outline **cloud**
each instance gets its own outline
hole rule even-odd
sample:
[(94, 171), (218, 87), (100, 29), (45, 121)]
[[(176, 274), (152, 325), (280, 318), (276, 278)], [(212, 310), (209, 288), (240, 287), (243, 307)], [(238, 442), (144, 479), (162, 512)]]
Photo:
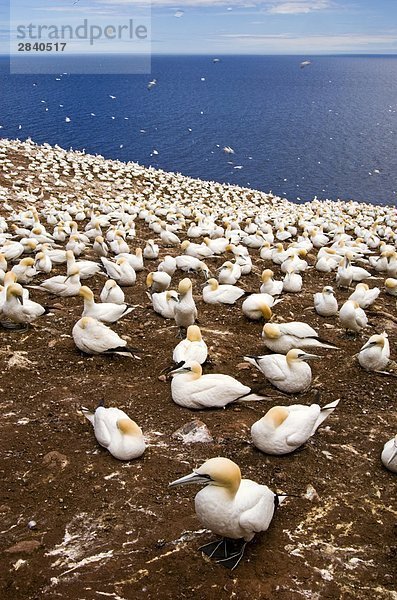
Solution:
[(282, 14), (286, 15), (297, 14), (307, 14), (314, 11), (325, 10), (331, 7), (329, 0), (291, 0), (287, 1), (283, 1), (280, 3), (274, 4), (267, 9), (268, 14)]

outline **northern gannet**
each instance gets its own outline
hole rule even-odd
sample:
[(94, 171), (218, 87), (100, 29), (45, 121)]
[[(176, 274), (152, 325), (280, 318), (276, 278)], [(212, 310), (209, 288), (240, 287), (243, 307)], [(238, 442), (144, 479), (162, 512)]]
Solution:
[(182, 329), (187, 329), (189, 326), (194, 324), (197, 318), (198, 314), (194, 299), (192, 293), (192, 283), (189, 278), (185, 278), (180, 281), (178, 288), (179, 299), (175, 306), (174, 317), (176, 325), (180, 328), (180, 334)]
[(304, 444), (316, 431), (322, 423), (335, 409), (339, 403), (339, 399), (321, 408), (318, 404), (313, 404), (309, 406), (302, 405), (280, 406), (273, 407), (267, 412), (265, 416), (253, 424), (251, 428), (251, 434), (254, 445), (265, 454), (280, 455), (287, 454), (292, 452)]
[(272, 316), (272, 312), (271, 308), (282, 300), (274, 300), (273, 296), (264, 292), (259, 294), (252, 294), (247, 297), (244, 301), (242, 305), (242, 310), (244, 314), (248, 319), (255, 320), (265, 319), (266, 320), (270, 320)]
[(116, 354), (124, 356), (135, 357), (134, 350), (127, 347), (127, 341), (121, 338), (118, 334), (96, 319), (89, 317), (83, 317), (73, 326), (72, 335), (77, 348), (86, 354), (94, 355), (99, 354)]
[(17, 283), (12, 283), (6, 287), (6, 295), (4, 303), (1, 306), (1, 312), (4, 317), (17, 324), (26, 325), (31, 323), (39, 317), (46, 313), (47, 309), (41, 305), (25, 297), (23, 287)]
[(390, 349), (387, 332), (383, 332), (380, 336), (376, 334), (370, 337), (368, 341), (363, 345), (357, 356), (360, 365), (367, 371), (383, 371), (387, 366), (390, 361)]
[(204, 262), (197, 258), (185, 254), (175, 257), (177, 268), (185, 272), (193, 272), (203, 274), (206, 280), (210, 276), (210, 272), (207, 266)]
[(109, 302), (117, 304), (124, 304), (125, 296), (123, 291), (114, 280), (108, 279), (105, 283), (102, 289), (100, 294), (100, 298), (101, 302), (106, 303), (104, 302)]
[(200, 364), (195, 361), (191, 363), (187, 363), (171, 372), (172, 378), (171, 388), (172, 398), (175, 403), (181, 406), (192, 409), (213, 408), (222, 408), (229, 404), (238, 400), (259, 400), (263, 398), (253, 393), (251, 389), (230, 376), (222, 374), (212, 374), (202, 375), (202, 369)]
[(314, 294), (314, 306), (315, 310), (320, 316), (327, 317), (337, 314), (338, 310), (338, 304), (337, 300), (334, 295), (334, 289), (330, 286), (325, 286), (322, 291)]
[(217, 304), (221, 303), (226, 304), (233, 304), (241, 297), (245, 294), (244, 290), (236, 286), (224, 284), (225, 285), (220, 285), (216, 279), (209, 279), (202, 293), (204, 302), (211, 304)]
[(281, 391), (287, 393), (300, 393), (306, 390), (310, 387), (312, 379), (312, 374), (310, 366), (305, 361), (320, 358), (316, 355), (307, 353), (300, 349), (294, 348), (289, 351), (286, 355), (280, 354), (276, 354), (261, 356), (244, 356), (244, 360), (255, 366), (258, 370), (262, 372), (272, 385)]
[(203, 526), (224, 539), (199, 548), (210, 557), (215, 559), (227, 568), (234, 569), (242, 559), (246, 543), (252, 540), (256, 533), (266, 531), (269, 527), (276, 509), (284, 499), (271, 491), (267, 486), (259, 484), (251, 480), (241, 478), (241, 471), (237, 464), (227, 458), (217, 457), (208, 460), (191, 474), (171, 482), (170, 487), (193, 483), (197, 483), (206, 486), (195, 496), (195, 510), (198, 518)]
[(386, 442), (383, 448), (381, 455), (381, 460), (384, 466), (389, 470), (397, 474), (397, 434), (395, 437)]
[(81, 288), (80, 273), (78, 266), (74, 266), (70, 268), (68, 276), (55, 276), (44, 281), (38, 286), (30, 286), (33, 287), (37, 287), (55, 295), (66, 297), (76, 296)]
[(104, 323), (114, 323), (134, 310), (134, 307), (124, 304), (120, 304), (108, 302), (102, 303), (96, 303), (94, 299), (94, 295), (91, 289), (86, 286), (82, 286), (80, 289), (79, 294), (84, 300), (84, 307), (82, 315), (84, 317), (92, 317)]
[(274, 273), (271, 269), (266, 269), (261, 273), (261, 278), (262, 284), (260, 288), (260, 293), (267, 293), (271, 295), (280, 295), (283, 290), (283, 281), (277, 281), (273, 279)]
[(283, 292), (292, 293), (299, 293), (302, 289), (303, 282), (302, 277), (299, 273), (294, 272), (290, 271), (285, 274), (283, 281)]
[(154, 311), (159, 314), (164, 318), (173, 319), (175, 315), (175, 308), (179, 300), (178, 293), (173, 290), (167, 290), (167, 291), (159, 293), (148, 294), (152, 303)]
[(164, 272), (166, 273), (171, 277), (173, 276), (176, 270), (177, 266), (175, 258), (169, 255), (166, 255), (163, 260), (158, 266), (157, 270), (160, 272)]
[(340, 309), (339, 314), (339, 320), (343, 328), (347, 331), (351, 331), (355, 333), (358, 333), (368, 325), (368, 319), (363, 309), (361, 309), (358, 303), (353, 300), (347, 300)]
[(17, 278), (17, 282), (23, 285), (29, 284), (33, 279), (37, 273), (35, 266), (35, 259), (28, 257), (20, 260), (19, 264), (12, 267), (11, 271), (14, 272)]
[(145, 247), (143, 251), (143, 257), (150, 260), (154, 260), (157, 259), (159, 252), (159, 245), (155, 244), (153, 240), (148, 240)]
[(149, 293), (159, 293), (167, 290), (171, 283), (171, 276), (167, 272), (163, 271), (157, 271), (155, 272), (150, 272), (147, 276), (146, 280), (146, 284), (149, 289)]
[(322, 348), (337, 349), (336, 346), (330, 344), (320, 339), (316, 331), (306, 323), (302, 322), (291, 322), (289, 323), (266, 323), (263, 328), (262, 337), (265, 346), (274, 352), (285, 354), (290, 350), (296, 348), (306, 349), (315, 348)]
[(371, 289), (369, 287), (366, 283), (358, 283), (356, 286), (355, 291), (349, 296), (349, 300), (356, 301), (362, 309), (366, 309), (372, 304), (373, 304), (378, 297), (380, 293), (380, 289), (376, 287)]
[(386, 278), (385, 283), (386, 293), (393, 296), (397, 296), (397, 279), (390, 278)]
[(106, 408), (100, 405), (93, 413), (83, 406), (81, 410), (84, 415), (93, 425), (95, 437), (100, 445), (108, 450), (112, 456), (119, 460), (131, 460), (140, 456), (144, 453), (146, 446), (142, 431), (135, 421), (131, 420), (125, 412), (116, 408)]
[(136, 273), (132, 266), (131, 266), (126, 258), (122, 257), (118, 258), (115, 263), (105, 257), (101, 257), (101, 261), (105, 269), (108, 276), (114, 280), (121, 286), (125, 286), (125, 287), (134, 285), (136, 281)]
[(238, 264), (234, 263), (230, 261), (226, 261), (219, 270), (218, 279), (220, 284), (227, 284), (234, 285), (240, 278), (242, 274), (241, 269)]
[(180, 341), (173, 351), (173, 360), (176, 364), (180, 365), (184, 363), (190, 363), (194, 361), (198, 362), (199, 364), (203, 364), (207, 360), (208, 350), (206, 343), (202, 338), (201, 329), (196, 325), (190, 325), (187, 330), (186, 337), (185, 339)]

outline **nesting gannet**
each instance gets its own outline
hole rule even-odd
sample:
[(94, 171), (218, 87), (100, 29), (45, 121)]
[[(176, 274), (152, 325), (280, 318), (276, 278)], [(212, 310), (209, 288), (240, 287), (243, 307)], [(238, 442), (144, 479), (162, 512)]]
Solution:
[(285, 274), (283, 281), (283, 292), (292, 293), (297, 293), (301, 291), (303, 283), (302, 276), (298, 273), (290, 271)]
[(5, 300), (1, 307), (2, 316), (14, 323), (23, 324), (29, 324), (47, 312), (45, 307), (24, 297), (24, 291), (21, 285), (17, 283), (12, 283), (7, 286)]
[(150, 260), (154, 260), (157, 259), (159, 252), (159, 245), (155, 244), (153, 240), (148, 240), (145, 247), (143, 251), (143, 257)]
[(33, 279), (37, 273), (35, 266), (35, 262), (33, 258), (28, 257), (20, 260), (19, 264), (12, 267), (12, 272), (14, 272), (17, 278), (17, 282), (23, 285), (29, 284)]
[(316, 311), (320, 316), (327, 317), (335, 315), (338, 311), (338, 304), (337, 300), (334, 295), (334, 289), (330, 286), (325, 286), (322, 291), (314, 294), (314, 307)]
[(236, 286), (224, 284), (225, 285), (220, 285), (216, 279), (209, 279), (206, 286), (203, 289), (203, 301), (210, 304), (217, 304), (221, 303), (226, 304), (233, 304), (241, 297), (245, 294), (245, 291)]
[(240, 266), (237, 263), (233, 263), (229, 261), (226, 261), (219, 270), (218, 279), (220, 284), (227, 284), (234, 285), (240, 278), (242, 274)]
[(368, 371), (381, 371), (385, 369), (390, 361), (390, 349), (387, 332), (383, 332), (380, 336), (376, 334), (370, 337), (368, 341), (363, 345), (357, 356), (360, 365)]
[(120, 254), (115, 257), (116, 260), (120, 258), (125, 258), (133, 269), (137, 272), (142, 271), (144, 268), (143, 256), (143, 252), (141, 248), (136, 248), (135, 254), (129, 253), (124, 253)]
[(243, 359), (251, 364), (261, 371), (273, 386), (283, 392), (290, 393), (299, 393), (305, 391), (310, 387), (312, 379), (312, 373), (309, 365), (304, 361), (320, 358), (316, 355), (307, 353), (300, 349), (295, 349), (290, 350), (286, 355), (280, 354), (276, 354), (261, 356), (245, 356)]
[(167, 272), (163, 271), (158, 271), (154, 272), (150, 272), (147, 276), (146, 280), (146, 284), (149, 289), (150, 293), (157, 293), (165, 291), (168, 289), (171, 283), (171, 276)]
[(313, 404), (309, 406), (302, 405), (280, 406), (273, 407), (267, 412), (265, 416), (253, 424), (251, 428), (251, 434), (254, 445), (265, 454), (280, 455), (287, 454), (292, 452), (304, 444), (308, 439), (314, 435), (318, 428), (335, 409), (339, 403), (339, 399), (321, 408), (318, 404)]
[(265, 346), (274, 352), (285, 354), (290, 350), (296, 348), (306, 349), (315, 348), (323, 348), (336, 349), (336, 347), (320, 339), (316, 331), (306, 323), (302, 322), (292, 322), (288, 323), (266, 323), (263, 328), (262, 337)]
[(157, 270), (160, 272), (164, 272), (166, 273), (171, 277), (173, 276), (176, 270), (177, 266), (175, 258), (169, 255), (166, 255), (163, 260), (158, 266)]
[(206, 280), (210, 276), (210, 272), (206, 264), (198, 258), (191, 256), (185, 254), (175, 257), (177, 268), (185, 272), (196, 272), (204, 275)]
[(180, 335), (182, 329), (187, 329), (189, 326), (194, 324), (197, 318), (198, 314), (194, 299), (192, 293), (192, 281), (188, 278), (184, 278), (179, 284), (178, 289), (179, 297), (174, 310), (174, 317), (176, 325), (180, 328)]
[(260, 288), (260, 293), (266, 293), (272, 295), (280, 295), (283, 290), (283, 281), (277, 281), (273, 279), (274, 273), (271, 269), (266, 269), (261, 273), (261, 278), (262, 284)]
[(109, 250), (108, 246), (101, 235), (100, 235), (96, 237), (95, 238), (92, 249), (95, 254), (100, 257), (107, 257), (109, 252)]
[(201, 366), (198, 362), (194, 361), (191, 363), (187, 363), (171, 372), (172, 376), (171, 391), (173, 401), (177, 404), (184, 407), (193, 409), (210, 408), (220, 408), (238, 400), (259, 400), (263, 398), (253, 393), (251, 389), (230, 376), (222, 374), (212, 374), (202, 375), (202, 370)]
[(104, 323), (114, 323), (134, 310), (134, 307), (124, 304), (119, 304), (107, 302), (105, 303), (95, 303), (94, 295), (91, 289), (86, 286), (82, 286), (80, 289), (79, 294), (84, 300), (84, 307), (82, 315), (84, 317), (92, 317)]
[(48, 274), (51, 272), (52, 268), (52, 262), (50, 258), (46, 252), (41, 251), (36, 254), (35, 259), (34, 266), (36, 270), (37, 273), (44, 273)]
[(258, 320), (262, 319), (269, 320), (272, 316), (272, 312), (271, 308), (282, 300), (275, 300), (270, 294), (262, 293), (259, 294), (252, 294), (247, 297), (244, 301), (242, 305), (242, 310), (245, 316), (249, 319), (254, 320)]
[(177, 364), (190, 363), (194, 361), (198, 362), (199, 364), (203, 364), (207, 359), (208, 351), (206, 343), (202, 338), (201, 329), (196, 325), (192, 325), (188, 327), (185, 339), (180, 341), (173, 351), (173, 361)]
[(363, 309), (359, 305), (358, 303), (353, 300), (347, 300), (342, 306), (339, 312), (339, 320), (343, 328), (354, 333), (358, 333), (368, 325), (368, 319)]
[(136, 281), (136, 273), (129, 263), (127, 259), (123, 257), (119, 258), (114, 262), (110, 260), (105, 257), (101, 257), (101, 261), (109, 277), (116, 281), (119, 285), (125, 287), (134, 285)]
[[(81, 287), (80, 276), (80, 272), (78, 266), (74, 266), (70, 268), (68, 276), (55, 276), (44, 281), (38, 287), (39, 289), (43, 289), (48, 292), (63, 297), (69, 297), (77, 295)], [(34, 288), (38, 286), (30, 286)]]
[(93, 413), (83, 406), (81, 409), (84, 415), (93, 424), (95, 437), (100, 445), (108, 450), (112, 456), (119, 460), (131, 460), (140, 456), (144, 453), (146, 446), (142, 431), (135, 421), (131, 420), (125, 412), (116, 408), (106, 408), (100, 405)]
[(397, 279), (390, 278), (386, 278), (385, 283), (386, 293), (393, 296), (397, 296)]
[(185, 240), (181, 245), (181, 250), (187, 255), (196, 258), (200, 260), (204, 258), (213, 256), (213, 251), (205, 243), (201, 244), (195, 244), (189, 241), (190, 240)]
[(381, 460), (384, 466), (389, 470), (397, 474), (397, 434), (395, 437), (386, 442), (383, 448), (381, 455)]
[(76, 261), (74, 254), (69, 250), (66, 251), (67, 273), (69, 275), (72, 267), (75, 266), (79, 267), (80, 279), (83, 280), (88, 279), (97, 274), (101, 272), (101, 268), (99, 264), (92, 261), (86, 260), (82, 260)]
[(175, 307), (179, 300), (178, 293), (173, 290), (167, 290), (167, 291), (159, 293), (148, 294), (152, 303), (154, 311), (159, 314), (163, 317), (167, 319), (173, 319), (175, 315)]
[(203, 526), (217, 535), (222, 536), (222, 540), (205, 545), (199, 549), (227, 568), (234, 569), (242, 559), (246, 543), (252, 540), (256, 533), (266, 531), (269, 527), (276, 509), (284, 499), (271, 491), (267, 486), (259, 484), (249, 479), (242, 479), (240, 469), (237, 464), (226, 458), (219, 457), (208, 460), (191, 474), (171, 482), (170, 487), (193, 483), (197, 483), (206, 486), (195, 495), (195, 510), (198, 518)]
[(378, 297), (380, 293), (380, 289), (376, 287), (371, 289), (370, 289), (368, 285), (364, 283), (358, 283), (356, 286), (355, 291), (349, 296), (349, 300), (356, 301), (362, 309), (368, 308), (372, 304), (373, 304)]
[(83, 317), (73, 326), (72, 334), (74, 341), (78, 349), (87, 354), (115, 354), (132, 357), (134, 356), (134, 350), (127, 347), (127, 341), (121, 338), (118, 334), (96, 319), (89, 317)]
[(124, 304), (125, 296), (123, 291), (114, 280), (110, 279), (105, 282), (104, 286), (101, 291), (100, 296), (100, 300), (104, 303), (109, 302), (117, 304)]

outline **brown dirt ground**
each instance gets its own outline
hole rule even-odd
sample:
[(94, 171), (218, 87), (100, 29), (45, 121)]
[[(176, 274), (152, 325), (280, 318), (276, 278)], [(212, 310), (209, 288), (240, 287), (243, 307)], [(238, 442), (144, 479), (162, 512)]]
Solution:
[[(1, 330), (0, 433), (1, 494), (0, 498), (1, 554), (0, 597), (13, 600), (66, 598), (73, 600), (148, 598), (152, 599), (251, 600), (345, 599), (396, 598), (396, 476), (382, 467), (379, 456), (384, 442), (396, 433), (396, 378), (365, 373), (353, 357), (370, 333), (388, 331), (394, 360), (397, 337), (396, 323), (375, 314), (367, 333), (354, 340), (344, 338), (336, 319), (323, 319), (305, 308), (312, 306), (312, 294), (335, 278), (312, 270), (304, 276), (304, 293), (286, 296), (275, 309), (276, 319), (306, 320), (341, 350), (319, 352), (325, 357), (314, 365), (314, 388), (299, 397), (282, 396), (254, 369), (236, 369), (244, 353), (262, 354), (261, 325), (244, 320), (240, 306), (222, 307), (205, 305), (200, 296), (201, 279), (193, 276), (200, 323), (213, 363), (206, 371), (229, 373), (247, 384), (262, 383), (269, 400), (214, 410), (191, 412), (172, 403), (169, 383), (158, 379), (161, 370), (169, 364), (177, 329), (152, 312), (145, 291), (146, 272), (139, 273), (136, 286), (125, 289), (127, 301), (141, 306), (114, 327), (118, 333), (130, 336), (133, 344), (144, 350), (142, 362), (120, 357), (83, 357), (74, 346), (70, 330), (81, 314), (81, 298), (60, 299), (63, 308), (40, 320), (26, 333)], [(270, 486), (274, 490), (298, 495), (287, 500), (279, 510), (268, 532), (255, 537), (238, 569), (232, 573), (202, 557), (197, 548), (214, 537), (202, 529), (194, 513), (195, 487), (168, 489), (168, 483), (214, 455), (228, 456), (240, 465), (243, 475)], [(250, 445), (249, 428), (273, 404), (311, 403), (318, 389), (323, 405), (340, 397), (340, 406), (303, 449), (284, 457), (267, 457)], [(94, 409), (100, 399), (125, 410), (141, 426), (151, 443), (142, 458), (129, 463), (118, 462), (96, 443), (90, 425), (77, 410), (83, 404)], [(214, 438), (214, 443), (185, 445), (171, 433), (196, 416), (206, 423)], [(382, 293), (375, 308), (395, 315), (395, 299)], [(12, 553), (7, 551), (20, 541), (37, 541), (37, 549)], [(257, 290), (258, 274), (253, 274), (240, 280), (244, 289)], [(33, 299), (51, 305), (53, 298), (44, 292), (33, 291)], [(102, 287), (103, 278), (97, 277), (87, 282), (97, 294)], [(26, 166), (26, 158), (8, 152), (15, 165)], [(148, 230), (139, 223), (137, 244), (148, 237)], [(304, 497), (309, 484), (317, 491), (312, 501)], [(256, 272), (264, 266), (254, 250)], [(38, 528), (29, 530), (28, 522), (34, 519)], [(349, 292), (340, 291), (337, 298), (344, 300)], [(11, 186), (0, 174), (0, 185)], [(182, 275), (177, 271), (173, 288)], [(149, 270), (158, 262), (146, 263)]]

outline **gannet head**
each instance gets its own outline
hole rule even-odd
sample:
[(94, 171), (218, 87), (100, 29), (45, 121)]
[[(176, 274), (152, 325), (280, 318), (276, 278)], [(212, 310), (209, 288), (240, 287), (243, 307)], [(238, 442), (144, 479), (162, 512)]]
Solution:
[(74, 254), (72, 250), (67, 250), (65, 253), (65, 257), (66, 255), (67, 260), (74, 260), (75, 258)]
[(153, 284), (154, 277), (154, 273), (152, 272), (151, 272), (147, 275), (146, 282), (147, 287), (151, 287)]
[(206, 283), (211, 287), (211, 291), (215, 291), (218, 289), (219, 285), (218, 281), (216, 279), (212, 278), (208, 280), (207, 281)]
[(106, 289), (110, 289), (114, 288), (117, 284), (115, 280), (110, 279), (106, 281), (105, 286)]
[(397, 279), (391, 278), (387, 278), (385, 281), (385, 287), (389, 289), (396, 289), (397, 287)]
[(181, 366), (175, 369), (169, 373), (170, 375), (191, 374), (191, 380), (195, 380), (200, 378), (202, 374), (202, 367), (197, 361), (193, 361), (189, 363), (185, 363)]
[(264, 416), (261, 420), (271, 425), (275, 429), (281, 425), (287, 418), (289, 414), (288, 410), (284, 407), (279, 406), (275, 406), (270, 409)]
[(274, 273), (271, 269), (266, 269), (262, 272), (261, 276), (261, 280), (264, 284), (265, 283), (271, 279), (273, 277)]
[(269, 320), (271, 319), (272, 315), (272, 311), (268, 304), (264, 302), (261, 302), (259, 305), (260, 312), (261, 312), (264, 319)]
[(85, 299), (89, 301), (93, 301), (94, 299), (94, 295), (91, 289), (87, 286), (82, 286), (77, 294), (83, 297)]
[(166, 291), (166, 298), (167, 302), (172, 301), (178, 302), (178, 293), (174, 290), (170, 290)]
[(13, 297), (14, 297), (20, 300), (21, 304), (23, 304), (23, 289), (21, 285), (17, 283), (12, 283), (7, 287), (6, 296), (7, 301), (8, 301)]
[(96, 236), (95, 238), (95, 242), (99, 244), (103, 244), (104, 242), (104, 238), (101, 236)]
[(185, 278), (181, 280), (179, 284), (178, 289), (179, 294), (184, 295), (188, 293), (192, 288), (192, 283), (190, 279), (189, 278)]
[(359, 290), (368, 291), (369, 289), (369, 288), (368, 284), (364, 283), (358, 283), (356, 286), (356, 290), (359, 289)]
[(297, 255), (298, 253), (298, 256), (303, 258), (307, 256), (307, 250), (303, 248), (301, 248), (300, 250), (299, 248)]
[(34, 264), (34, 259), (32, 258), (25, 258), (21, 260), (19, 264), (24, 267), (32, 267)]
[(141, 248), (136, 248), (135, 255), (138, 257), (142, 257), (142, 254), (143, 252)]
[(382, 350), (384, 346), (388, 337), (387, 333), (383, 332), (382, 334), (376, 334), (370, 337), (364, 346), (361, 348), (360, 352), (366, 349), (377, 346), (379, 346)]
[(142, 429), (138, 426), (136, 422), (128, 418), (122, 418), (117, 420), (117, 426), (121, 433), (125, 435), (131, 436), (142, 437)]
[(69, 271), (69, 275), (68, 275), (67, 279), (73, 276), (78, 275), (80, 274), (80, 270), (78, 266), (76, 264), (72, 266)]
[(188, 240), (184, 240), (181, 244), (181, 248), (184, 252), (187, 249), (190, 244), (190, 241)]
[(334, 292), (333, 288), (330, 286), (325, 286), (323, 289), (323, 293), (327, 295), (332, 295)]
[(187, 339), (191, 342), (198, 342), (202, 340), (202, 337), (200, 328), (196, 325), (190, 325), (187, 330), (187, 334), (186, 335)]
[(277, 324), (266, 323), (263, 327), (262, 336), (266, 338), (273, 339), (278, 339), (281, 335), (280, 329), (279, 328)]
[(191, 474), (174, 481), (168, 487), (174, 487), (180, 485), (195, 483), (207, 485), (212, 485), (224, 488), (234, 495), (237, 491), (240, 485), (241, 479), (241, 472), (239, 466), (229, 459), (222, 457), (208, 459), (200, 468), (194, 470)]
[(286, 359), (288, 363), (299, 361), (306, 361), (308, 360), (320, 358), (320, 356), (312, 354), (307, 353), (300, 349), (292, 349), (286, 354)]
[(84, 317), (79, 320), (80, 325), (81, 330), (82, 329), (86, 329), (93, 325), (95, 323), (95, 319), (94, 319), (91, 317)]
[(11, 284), (16, 282), (17, 280), (17, 276), (13, 271), (9, 271), (5, 274), (4, 279), (4, 288), (7, 284)]

